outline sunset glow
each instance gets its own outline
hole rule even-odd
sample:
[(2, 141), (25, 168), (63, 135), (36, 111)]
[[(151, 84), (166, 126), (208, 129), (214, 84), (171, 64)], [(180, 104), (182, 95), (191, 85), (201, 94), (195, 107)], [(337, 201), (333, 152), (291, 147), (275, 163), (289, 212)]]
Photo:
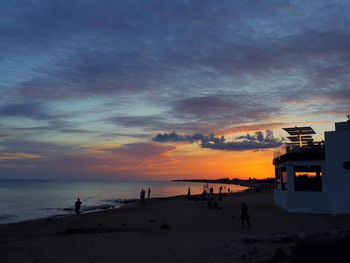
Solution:
[(315, 140), (323, 140), (323, 131), (332, 130), (334, 121), (343, 121), (350, 110), (349, 72), (350, 68), (349, 2), (345, 1), (290, 1), (179, 1), (38, 1), (1, 1), (0, 6), (0, 178), (120, 180), (159, 180), (201, 178), (265, 178), (274, 176), (272, 161), (274, 151), (283, 144), (286, 135), (281, 128), (299, 125), (311, 125), (316, 132)]

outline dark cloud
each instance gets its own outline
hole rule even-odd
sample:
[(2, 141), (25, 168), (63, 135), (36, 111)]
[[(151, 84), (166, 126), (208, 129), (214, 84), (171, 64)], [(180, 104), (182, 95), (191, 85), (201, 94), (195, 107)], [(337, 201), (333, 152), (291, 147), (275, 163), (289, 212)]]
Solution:
[(9, 128), (9, 130), (16, 131), (24, 131), (41, 132), (45, 132), (51, 130), (53, 130), (54, 127), (52, 126), (40, 126), (36, 127), (23, 127)]
[(217, 115), (218, 113), (222, 113), (224, 116), (228, 111), (232, 111), (240, 109), (240, 105), (229, 100), (229, 99), (212, 96), (207, 96), (205, 97), (194, 97), (186, 99), (181, 101), (176, 105), (175, 112), (179, 112), (182, 113), (187, 114), (193, 117), (203, 118), (205, 116)]
[(170, 133), (157, 134), (152, 140), (158, 142), (194, 142), (206, 140), (207, 136), (201, 135), (203, 134), (185, 135), (180, 135), (174, 132)]
[(1, 145), (5, 150), (0, 149), (0, 153), (2, 151), (9, 153), (16, 153), (20, 152), (39, 155), (43, 156), (47, 156), (54, 155), (61, 152), (68, 153), (77, 151), (81, 151), (82, 148), (78, 145), (68, 144), (63, 144), (43, 142), (30, 140), (23, 138), (11, 138), (2, 142)]
[[(110, 117), (104, 120), (105, 122), (129, 128), (139, 128), (149, 132), (159, 131), (170, 130), (189, 133), (197, 131), (206, 132), (214, 130), (217, 126), (217, 120), (210, 122), (208, 118), (206, 121), (202, 121), (187, 119), (183, 116), (181, 119), (176, 112), (173, 110), (166, 113), (168, 114), (163, 117), (159, 116), (126, 116)], [(226, 121), (229, 122), (229, 120)]]
[[(342, 89), (331, 91), (324, 94), (325, 97), (330, 99), (334, 101), (335, 102), (340, 103), (344, 103), (349, 104), (350, 100), (350, 88), (342, 88)], [(348, 71), (349, 73), (350, 71), (350, 70)]]
[(120, 155), (124, 158), (127, 156), (139, 159), (146, 159), (153, 156), (158, 155), (160, 155), (171, 150), (173, 150), (176, 148), (173, 146), (165, 146), (153, 143), (132, 143), (128, 144), (124, 144), (119, 147), (107, 148), (103, 148), (99, 150), (104, 151), (115, 154)]
[(175, 133), (171, 133), (157, 134), (153, 139), (153, 141), (160, 142), (200, 142), (202, 148), (207, 148), (219, 150), (237, 151), (252, 150), (268, 149), (272, 148), (276, 148), (282, 145), (283, 139), (275, 138), (271, 130), (266, 130), (265, 133), (261, 131), (257, 131), (252, 135), (248, 133), (247, 135), (243, 136), (236, 137), (234, 141), (226, 141), (225, 136), (217, 137), (213, 134), (210, 134), (207, 136), (201, 134), (187, 135), (179, 135)]
[[(6, 130), (13, 132), (33, 134), (44, 134), (50, 132), (73, 133), (87, 134), (91, 134), (96, 133), (95, 131), (80, 129), (70, 128), (75, 125), (73, 125), (69, 123), (63, 121), (63, 122), (58, 121), (58, 122), (54, 121), (50, 121), (49, 124), (51, 125), (32, 127), (25, 127), (7, 128)], [(66, 129), (62, 129), (62, 128), (66, 127)]]
[(0, 106), (0, 116), (3, 117), (21, 117), (33, 119), (38, 120), (50, 120), (54, 118), (53, 116), (46, 112), (48, 111), (44, 109), (42, 105), (34, 103), (14, 103), (12, 104), (8, 104)]
[(225, 96), (220, 96), (193, 97), (178, 102), (173, 110), (179, 116), (190, 119), (196, 119), (202, 121), (213, 121), (217, 123), (225, 124), (223, 126), (237, 122), (246, 121), (254, 121), (268, 118), (271, 114), (277, 112), (278, 108), (271, 105), (262, 104), (262, 103), (256, 100), (254, 96), (247, 96), (239, 95)]
[(112, 133), (100, 133), (96, 136), (106, 138), (124, 137), (129, 137), (141, 139), (145, 139), (150, 137), (151, 136), (147, 133), (139, 133), (141, 134), (133, 133), (120, 133), (114, 132), (116, 133), (110, 132)]
[(147, 116), (119, 116), (117, 117), (112, 117), (105, 119), (105, 121), (114, 123), (115, 124), (128, 127), (141, 127), (150, 128), (163, 127), (166, 125), (166, 121), (162, 118), (161, 117)]
[(96, 133), (93, 131), (81, 129), (64, 129), (62, 130), (61, 131), (61, 132), (66, 133), (76, 133), (83, 134)]
[(225, 127), (233, 125), (242, 121), (254, 121), (268, 118), (279, 109), (271, 105), (264, 105), (254, 99), (254, 96), (247, 96), (237, 95), (235, 96), (215, 96), (193, 97), (182, 100), (176, 101), (166, 113), (158, 116), (124, 116), (110, 117), (104, 120), (118, 125), (128, 127), (136, 127), (145, 129), (151, 131), (156, 131), (171, 130), (183, 132), (192, 132), (197, 131), (204, 132), (208, 132), (215, 129), (219, 126)]
[[(336, 56), (347, 65), (349, 50), (349, 36), (346, 25), (349, 24), (349, 19), (342, 20), (338, 17), (346, 14), (346, 3), (335, 3), (326, 13), (323, 4), (315, 5), (326, 14), (324, 18), (305, 10), (303, 15), (298, 13), (299, 4), (290, 2), (272, 4), (252, 1), (242, 2), (222, 1), (218, 4), (214, 4), (209, 1), (165, 1), (132, 1), (128, 4), (123, 1), (100, 3), (93, 2), (85, 3), (66, 1), (56, 1), (15, 4), (6, 2), (2, 4), (3, 15), (9, 22), (2, 25), (4, 54), (30, 54), (30, 49), (40, 52), (35, 67), (31, 67), (32, 77), (19, 81), (19, 87), (22, 94), (44, 98), (86, 97), (92, 94), (101, 95), (117, 93), (132, 93), (156, 87), (157, 91), (180, 87), (181, 93), (189, 87), (198, 91), (205, 89), (203, 83), (220, 90), (223, 77), (239, 77), (243, 74), (268, 74), (272, 71), (284, 69), (290, 72), (296, 69), (309, 67), (311, 71), (322, 72), (322, 59)], [(268, 17), (262, 14), (262, 9), (269, 13)], [(50, 62), (50, 67), (45, 63), (48, 58)], [(239, 89), (240, 81), (234, 89)], [(335, 66), (340, 64), (329, 62)], [(290, 19), (285, 19), (287, 13)]]

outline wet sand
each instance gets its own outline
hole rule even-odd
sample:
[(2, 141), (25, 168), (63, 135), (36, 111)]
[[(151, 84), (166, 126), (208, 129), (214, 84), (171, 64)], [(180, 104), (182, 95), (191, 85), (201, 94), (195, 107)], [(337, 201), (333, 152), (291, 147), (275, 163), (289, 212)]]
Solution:
[[(220, 204), (221, 210), (207, 208), (206, 203), (190, 201), (183, 196), (178, 197), (146, 200), (146, 203), (129, 204), (123, 208), (109, 210), (61, 218), (36, 220), (25, 222), (0, 226), (0, 262), (85, 262), (208, 262), (264, 262), (275, 254), (276, 249), (282, 247), (287, 251), (295, 242), (311, 235), (324, 236), (338, 235), (350, 231), (350, 215), (334, 215), (289, 213), (273, 206), (272, 192), (245, 192), (225, 196)], [(249, 207), (252, 229), (242, 230), (239, 218), (240, 214), (240, 203), (244, 199)]]

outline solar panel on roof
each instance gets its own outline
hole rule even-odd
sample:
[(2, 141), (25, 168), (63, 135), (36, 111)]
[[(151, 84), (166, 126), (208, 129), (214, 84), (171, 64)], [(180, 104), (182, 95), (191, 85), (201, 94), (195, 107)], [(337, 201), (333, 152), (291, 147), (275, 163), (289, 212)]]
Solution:
[(313, 130), (310, 126), (304, 127), (300, 127), (294, 126), (296, 127), (282, 128), (287, 131), (300, 130), (309, 130), (313, 131)]
[(310, 142), (313, 142), (313, 138), (312, 138), (311, 134), (316, 134), (314, 130), (310, 127), (309, 126), (305, 127), (299, 127), (295, 126), (297, 127), (283, 128), (290, 136), (286, 137), (291, 141), (285, 144), (289, 146), (298, 146), (302, 147)]
[(298, 134), (302, 135), (317, 134), (313, 131), (314, 132), (308, 131), (291, 131), (287, 133), (290, 135), (300, 135)]
[(283, 130), (284, 130), (290, 135), (303, 135), (316, 134), (314, 130), (310, 127), (292, 127), (290, 128), (283, 128)]

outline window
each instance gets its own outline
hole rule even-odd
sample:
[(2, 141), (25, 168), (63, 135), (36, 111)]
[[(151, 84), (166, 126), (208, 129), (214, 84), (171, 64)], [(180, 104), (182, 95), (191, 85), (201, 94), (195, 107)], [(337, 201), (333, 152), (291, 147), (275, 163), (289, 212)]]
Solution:
[(295, 191), (322, 191), (322, 175), (321, 166), (294, 166), (294, 179)]
[(281, 167), (283, 168), (275, 169), (275, 171), (276, 189), (283, 190), (287, 190), (287, 176), (286, 167)]
[(287, 174), (286, 167), (282, 167), (281, 170), (281, 178), (282, 190), (287, 190)]
[(280, 169), (275, 169), (275, 177), (276, 185), (276, 189), (281, 190), (281, 178)]

